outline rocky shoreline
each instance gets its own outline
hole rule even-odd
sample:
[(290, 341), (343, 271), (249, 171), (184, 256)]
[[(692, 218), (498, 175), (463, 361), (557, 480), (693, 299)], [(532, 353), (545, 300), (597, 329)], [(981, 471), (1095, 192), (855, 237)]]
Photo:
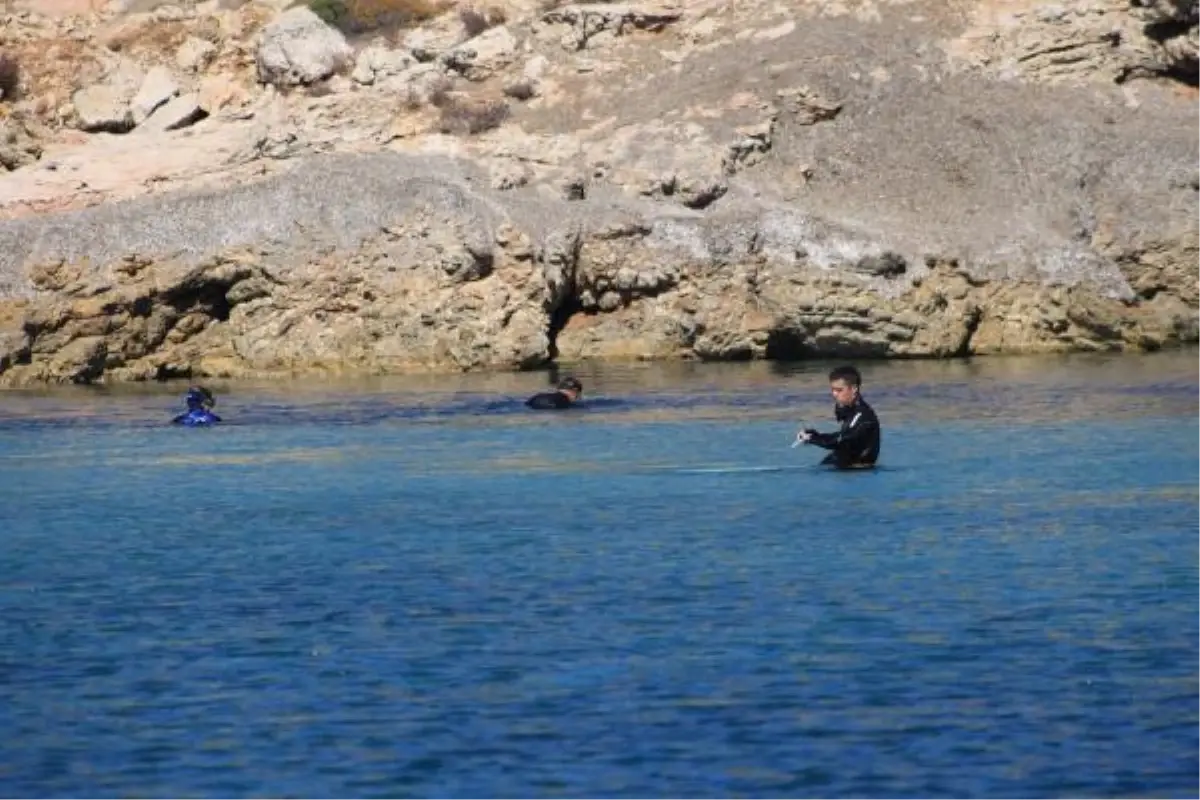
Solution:
[[(295, 374), (536, 368), (553, 360), (658, 359), (929, 358), (986, 354), (1159, 349), (1197, 342), (1197, 168), (1194, 5), (1100, 2), (1058, 15), (1045, 3), (798, 3), (784, 9), (755, 1), (660, 7), (595, 4), (494, 9), (473, 36), (464, 9), (443, 9), (386, 37), (347, 36), (303, 7), (215, 2), (131, 12), (118, 4), (48, 19), (15, 12), (17, 47), (70, 29), (82, 52), (93, 46), (108, 61), (65, 107), (49, 101), (54, 75), (28, 73), (4, 118), (14, 169), (0, 175), (0, 385)], [(147, 45), (170, 22), (176, 33), (162, 53)]]

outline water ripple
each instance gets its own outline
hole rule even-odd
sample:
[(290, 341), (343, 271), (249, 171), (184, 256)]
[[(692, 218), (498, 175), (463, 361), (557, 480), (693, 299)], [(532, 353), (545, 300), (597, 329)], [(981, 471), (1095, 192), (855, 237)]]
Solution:
[[(530, 416), (488, 394), (381, 391), (280, 401), (265, 389), (238, 398), (247, 418), (222, 430), (181, 432), (148, 421), (154, 395), (114, 395), (110, 419), (54, 396), (22, 399), (0, 417), (0, 722), (5, 732), (0, 792), (22, 796), (979, 796), (1195, 796), (1198, 765), (1198, 464), (1194, 382), (1106, 359), (1069, 367), (1061, 386), (1008, 365), (919, 383), (884, 370), (875, 398), (887, 421), (882, 470), (848, 475), (816, 470), (813, 449), (789, 449), (795, 421), (781, 402), (826, 409), (823, 395), (781, 385), (796, 375), (749, 371), (728, 386), (697, 370), (673, 382), (640, 371), (621, 397), (584, 415)], [(1167, 375), (1153, 399), (1129, 389), (1149, 374)]]

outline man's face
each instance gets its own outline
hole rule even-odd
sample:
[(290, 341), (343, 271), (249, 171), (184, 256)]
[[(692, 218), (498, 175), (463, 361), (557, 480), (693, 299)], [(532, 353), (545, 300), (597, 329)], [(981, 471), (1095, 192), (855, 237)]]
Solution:
[(858, 394), (858, 388), (841, 379), (838, 379), (831, 382), (830, 386), (831, 394), (837, 405), (845, 407), (853, 405), (857, 398)]

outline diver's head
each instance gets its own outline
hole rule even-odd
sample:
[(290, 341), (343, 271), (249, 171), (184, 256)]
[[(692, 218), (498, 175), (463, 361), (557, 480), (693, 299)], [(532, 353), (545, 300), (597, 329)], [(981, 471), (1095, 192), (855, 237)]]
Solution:
[(583, 387), (580, 381), (573, 377), (567, 377), (560, 381), (557, 386), (557, 391), (562, 394), (568, 397), (571, 402), (577, 401), (583, 392)]
[(841, 366), (834, 369), (829, 373), (830, 390), (837, 406), (848, 407), (853, 405), (858, 401), (861, 384), (861, 376), (857, 369), (852, 366)]
[(189, 410), (206, 409), (215, 406), (215, 399), (212, 393), (204, 387), (200, 386), (191, 386), (185, 397), (186, 403)]

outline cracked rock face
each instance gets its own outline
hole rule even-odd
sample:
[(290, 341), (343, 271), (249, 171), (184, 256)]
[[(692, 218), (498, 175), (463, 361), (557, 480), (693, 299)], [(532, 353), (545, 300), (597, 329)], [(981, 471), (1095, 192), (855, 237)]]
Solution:
[(997, 72), (1001, 75), (1059, 82), (1085, 80), (1123, 81), (1135, 76), (1166, 75), (1196, 84), (1197, 52), (1199, 42), (1197, 4), (1191, 0), (1083, 0), (1077, 3), (988, 2), (978, 4), (972, 26), (951, 50), (964, 60)]
[[(0, 119), (0, 161), (9, 171), (0, 187), (0, 384), (269, 375), (300, 372), (529, 368), (557, 359), (899, 357), (1162, 348), (1197, 341), (1197, 145), (1194, 128), (1195, 5), (1173, 2), (1058, 4), (1028, 0), (827, 2), (811, 0), (784, 9), (765, 3), (509, 5), (489, 29), (469, 31), (451, 10), (409, 30), (351, 42), (305, 9), (284, 10), (255, 1), (215, 14), (172, 6), (104, 34), (119, 46), (80, 88), (57, 97), (76, 139), (54, 139), (62, 125), (33, 98)], [(63, 22), (19, 31), (20, 42), (64, 33)], [(62, 45), (36, 44), (59, 59)]]

